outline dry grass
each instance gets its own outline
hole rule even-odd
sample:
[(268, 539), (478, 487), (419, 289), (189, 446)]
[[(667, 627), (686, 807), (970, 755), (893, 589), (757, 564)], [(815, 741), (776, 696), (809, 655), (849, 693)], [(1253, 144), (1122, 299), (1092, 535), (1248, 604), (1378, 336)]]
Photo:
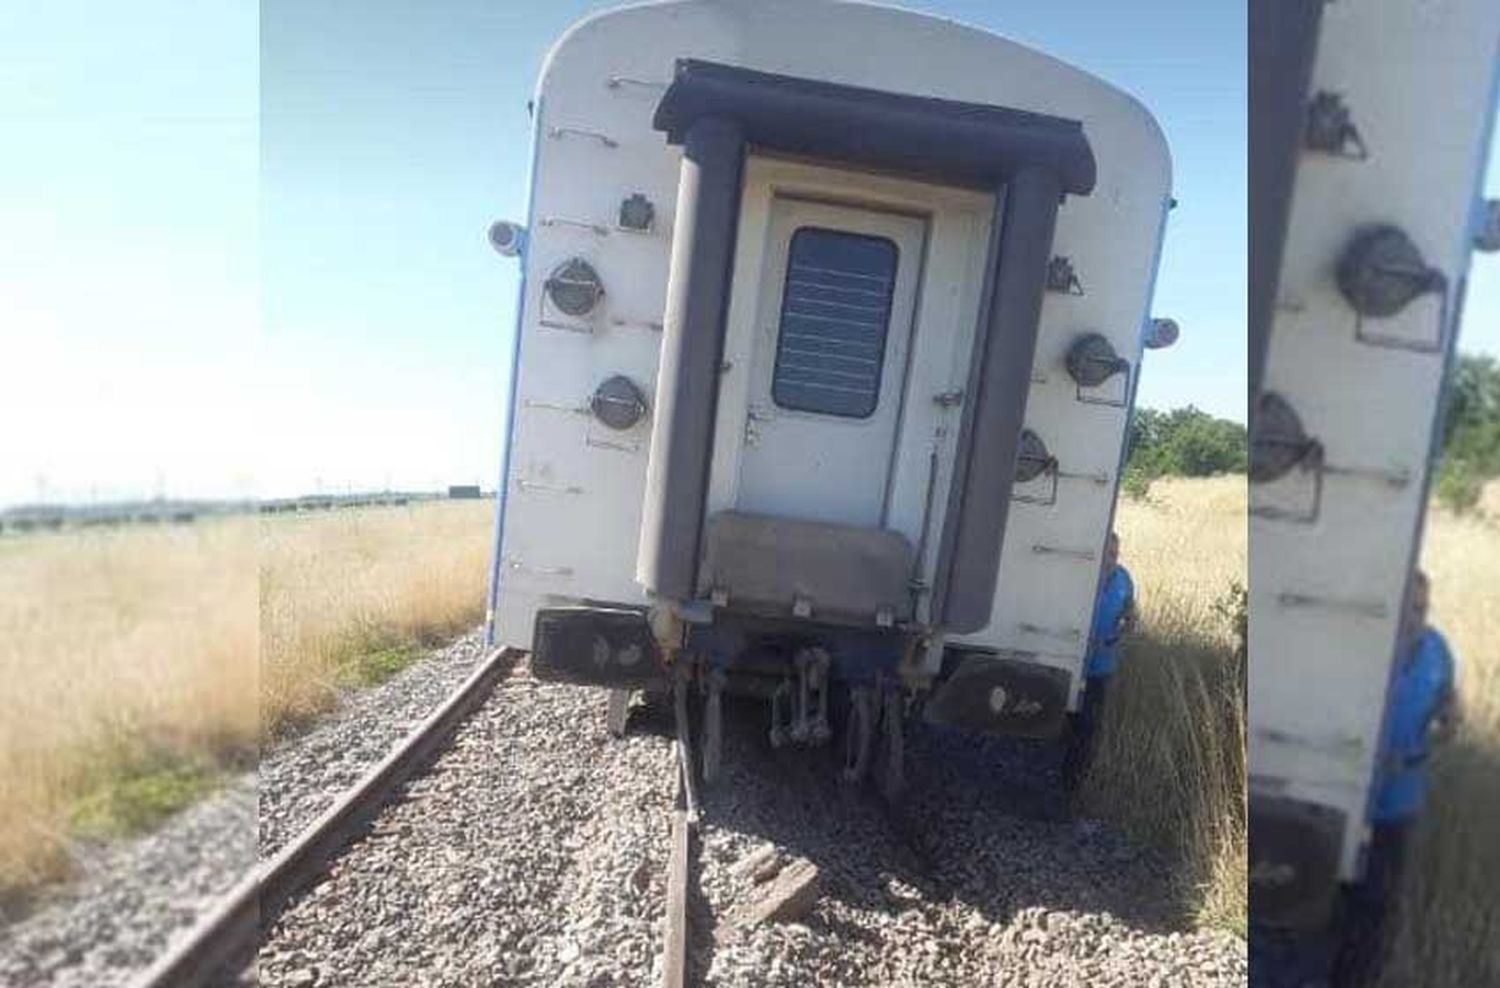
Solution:
[(483, 616), (493, 505), (483, 502), (435, 502), (414, 507), (374, 509), (270, 520), (263, 524), (260, 564), (261, 691), (266, 730), (272, 734), (324, 711), (332, 703), (339, 685), (376, 679), (392, 670), (410, 648), (435, 644), (475, 625)]
[(80, 828), (108, 833), (147, 825), (203, 792), (218, 771), (248, 763), (262, 737), (330, 707), (340, 684), (375, 680), (400, 666), (411, 650), (472, 626), (482, 617), (492, 505), (488, 502), (436, 503), (281, 518), (234, 518), (181, 527), (68, 533), (0, 539), (0, 780), (0, 899), (65, 873), (70, 844)]
[(1140, 613), (1139, 627), (1126, 643), (1094, 766), (1083, 795), (1092, 810), (1122, 823), (1128, 832), (1165, 850), (1173, 859), (1180, 901), (1187, 921), (1244, 932), (1246, 924), (1246, 756), (1244, 663), (1233, 615), (1234, 588), (1246, 585), (1247, 546), (1245, 477), (1204, 479), (1164, 478), (1153, 483), (1146, 501), (1122, 501), (1115, 524), (1122, 540), (1122, 560), (1134, 577)]
[(256, 529), (252, 519), (234, 519), (186, 527), (36, 536), (0, 541), (0, 773), (6, 795), (0, 802), (0, 892), (32, 886), (67, 870), (70, 822), (79, 800), (127, 778), (139, 779), (147, 766), (205, 760), (216, 764), (243, 759), (257, 739)]
[(1457, 736), (1434, 757), (1429, 809), (1420, 826), (1403, 893), (1394, 953), (1382, 984), (1390, 988), (1410, 985), (1459, 986), (1500, 984), (1500, 788), (1500, 517), (1459, 517), (1436, 509), (1429, 519), (1422, 559), (1432, 583), (1432, 623), (1445, 634), (1457, 660), (1462, 720)]

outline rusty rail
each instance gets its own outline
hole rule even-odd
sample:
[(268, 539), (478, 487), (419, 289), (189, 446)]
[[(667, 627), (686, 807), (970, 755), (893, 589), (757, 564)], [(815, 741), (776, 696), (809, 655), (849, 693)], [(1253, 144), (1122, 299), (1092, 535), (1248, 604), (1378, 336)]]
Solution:
[(303, 832), (269, 860), (261, 863), (179, 942), (175, 944), (136, 982), (137, 988), (196, 988), (252, 962), (267, 919), (275, 917), (292, 896), (323, 872), (324, 866), (361, 830), (405, 781), (426, 765), (448, 744), (459, 725), (476, 711), (524, 653), (515, 649), (499, 649), (491, 653), (453, 695)]

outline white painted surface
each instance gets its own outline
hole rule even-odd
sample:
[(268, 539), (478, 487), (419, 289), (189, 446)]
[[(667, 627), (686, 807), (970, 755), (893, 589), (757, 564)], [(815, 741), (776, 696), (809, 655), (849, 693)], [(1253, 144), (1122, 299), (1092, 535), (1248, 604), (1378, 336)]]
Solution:
[[(1500, 24), (1500, 7), (1491, 0), (1368, 0), (1326, 6), (1311, 89), (1341, 93), (1371, 154), (1364, 162), (1304, 152), (1299, 163), (1263, 387), (1288, 399), (1339, 472), (1325, 477), (1321, 516), (1312, 525), (1252, 516), (1250, 535), (1250, 756), (1252, 787), (1336, 807), (1347, 816), (1342, 874), (1355, 876), (1381, 723), (1409, 564), (1415, 560), (1444, 371), (1444, 355), (1372, 347), (1355, 341), (1355, 314), (1340, 296), (1332, 276), (1337, 259), (1356, 228), (1378, 222), (1400, 225), (1455, 289), (1465, 276), (1469, 254), (1469, 225), (1482, 177)], [(1440, 326), (1441, 300), (1427, 295), (1391, 319), (1372, 321), (1366, 328), (1412, 341), (1432, 340), (1457, 328)], [(1296, 475), (1252, 488), (1252, 510), (1300, 511), (1311, 498), (1311, 476)]]
[[(661, 321), (680, 155), (649, 122), (678, 57), (694, 57), (807, 78), (1030, 110), (1081, 121), (1098, 163), (1098, 183), (1090, 197), (1069, 196), (1060, 211), (1053, 253), (1070, 256), (1086, 289), (1084, 297), (1049, 294), (1043, 311), (1026, 417), (1070, 475), (1061, 480), (1055, 506), (1017, 503), (1011, 507), (993, 621), (964, 641), (1037, 653), (1038, 660), (1079, 673), (1127, 417), (1126, 408), (1080, 402), (1062, 364), (1069, 343), (1082, 332), (1101, 332), (1136, 366), (1171, 180), (1166, 145), (1151, 116), (1130, 97), (1075, 68), (990, 33), (938, 18), (874, 5), (796, 0), (684, 0), (623, 8), (588, 18), (566, 33), (549, 56), (538, 85), (539, 134), (522, 329), (497, 635), (503, 644), (530, 645), (533, 609), (548, 598), (644, 602), (633, 577), (650, 422), (619, 436), (576, 412), (602, 378), (623, 372), (653, 394), (661, 334), (644, 324)], [(729, 319), (749, 321), (764, 274), (764, 242), (774, 194), (793, 194), (912, 213), (926, 224), (926, 249), (884, 515), (886, 525), (918, 542), (932, 449), (940, 453), (931, 542), (941, 530), (959, 408), (937, 405), (932, 395), (964, 388), (994, 204), (986, 193), (751, 156), (748, 166)], [(736, 504), (745, 413), (752, 353), (731, 336), (721, 389), (708, 512)], [(575, 254), (590, 260), (608, 290), (599, 311), (570, 330), (545, 327), (541, 285), (555, 265)], [(645, 236), (612, 230), (620, 200), (641, 191), (656, 204), (655, 231)], [(1102, 390), (1117, 396), (1118, 377)]]

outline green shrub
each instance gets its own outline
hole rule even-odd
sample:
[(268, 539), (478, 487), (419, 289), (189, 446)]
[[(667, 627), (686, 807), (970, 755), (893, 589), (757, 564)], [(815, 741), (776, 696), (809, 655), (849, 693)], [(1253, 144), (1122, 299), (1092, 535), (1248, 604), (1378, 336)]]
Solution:
[(1435, 492), (1438, 501), (1456, 513), (1464, 513), (1473, 509), (1480, 499), (1485, 478), (1484, 474), (1474, 468), (1467, 459), (1449, 458), (1444, 460), (1436, 479)]

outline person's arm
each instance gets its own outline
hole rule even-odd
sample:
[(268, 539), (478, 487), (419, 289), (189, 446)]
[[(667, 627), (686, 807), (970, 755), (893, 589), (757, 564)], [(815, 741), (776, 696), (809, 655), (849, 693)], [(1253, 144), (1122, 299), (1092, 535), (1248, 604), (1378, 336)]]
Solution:
[(1429, 720), (1428, 735), (1434, 743), (1444, 743), (1451, 740), (1457, 732), (1460, 719), (1460, 710), (1457, 698), (1454, 679), (1454, 662), (1444, 639), (1435, 631), (1430, 631), (1429, 647), (1435, 649), (1433, 658), (1438, 671), (1439, 683)]
[(1456, 735), (1460, 719), (1460, 712), (1454, 689), (1450, 685), (1442, 694), (1437, 701), (1429, 729), (1430, 737), (1434, 743), (1441, 744), (1449, 742)]

